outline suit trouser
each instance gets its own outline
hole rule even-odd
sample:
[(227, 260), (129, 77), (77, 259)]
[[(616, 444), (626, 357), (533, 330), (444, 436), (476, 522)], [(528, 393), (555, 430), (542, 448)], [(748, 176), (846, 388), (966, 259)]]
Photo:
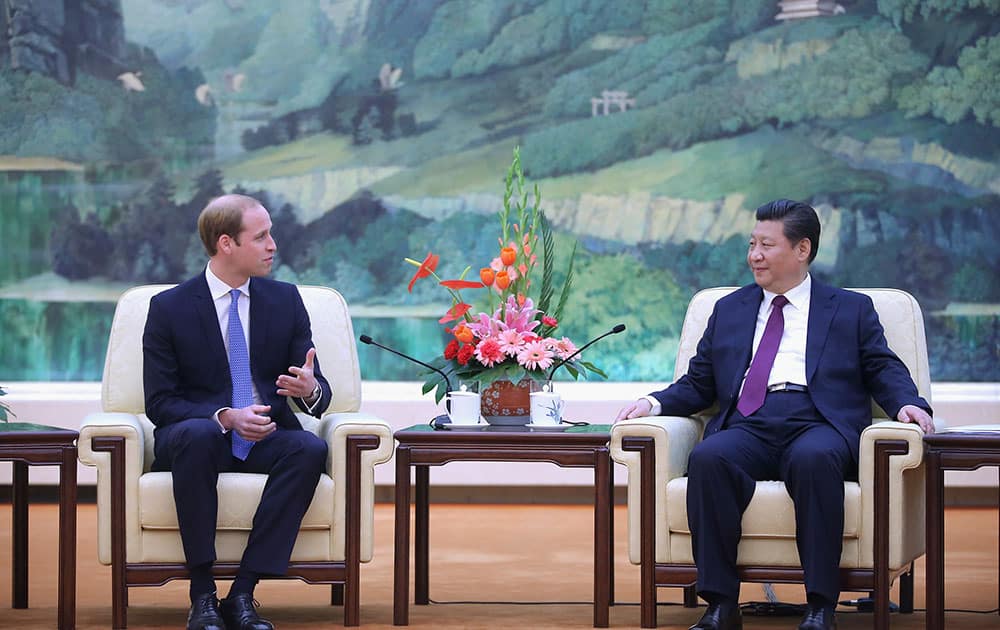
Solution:
[(757, 480), (783, 480), (794, 503), (796, 524), (796, 543), (803, 569), (806, 591), (836, 602), (839, 596), (839, 572), (844, 521), (844, 479), (856, 477), (856, 463), (843, 436), (817, 413), (807, 392), (777, 392), (768, 394), (762, 408), (746, 419), (735, 409), (726, 428), (706, 438), (693, 449), (688, 464), (687, 508), (695, 562), (698, 568), (698, 593), (716, 593), (734, 600), (738, 599), (740, 583), (737, 571), (737, 549), (741, 534), (742, 515), (752, 498)]
[(187, 565), (191, 567), (214, 562), (218, 505), (217, 484), (219, 472), (264, 473), (268, 476), (241, 562), (242, 568), (261, 575), (281, 575), (285, 573), (302, 519), (312, 500), (320, 475), (326, 469), (327, 443), (309, 431), (280, 428), (265, 439), (255, 444), (246, 460), (242, 461), (232, 456), (230, 433), (222, 433), (217, 422), (211, 419), (190, 419), (156, 429), (154, 470), (173, 472), (173, 492)]

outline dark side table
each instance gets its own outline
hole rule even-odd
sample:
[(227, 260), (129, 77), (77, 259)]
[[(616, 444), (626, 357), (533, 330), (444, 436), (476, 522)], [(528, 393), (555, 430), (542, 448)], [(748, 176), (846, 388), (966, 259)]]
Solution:
[(961, 426), (950, 430), (924, 437), (926, 473), (926, 629), (931, 630), (944, 630), (945, 590), (944, 557), (944, 471), (949, 470), (974, 470), (984, 466), (1000, 466), (1000, 430), (994, 431), (973, 430), (963, 431)]
[(53, 465), (59, 467), (58, 614), (58, 629), (71, 629), (75, 627), (76, 603), (77, 445), (78, 431), (21, 422), (0, 423), (0, 460), (13, 461), (12, 478), (12, 608), (28, 608), (28, 465)]
[(564, 431), (533, 430), (527, 427), (478, 426), (435, 430), (427, 425), (418, 425), (395, 432), (396, 447), (394, 583), (394, 625), (407, 625), (409, 621), (410, 467), (415, 468), (415, 604), (429, 604), (428, 553), (429, 510), (428, 501), (429, 467), (456, 461), (519, 461), (550, 462), (562, 467), (589, 467), (594, 469), (595, 515), (594, 540), (594, 600), (593, 623), (594, 627), (608, 627), (609, 609), (613, 601), (613, 537), (612, 500), (613, 478), (609, 453), (610, 425), (594, 425), (568, 428)]

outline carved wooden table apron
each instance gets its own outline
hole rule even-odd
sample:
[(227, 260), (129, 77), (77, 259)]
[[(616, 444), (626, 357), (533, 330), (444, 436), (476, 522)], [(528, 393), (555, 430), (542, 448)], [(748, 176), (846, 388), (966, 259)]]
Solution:
[(549, 462), (562, 467), (589, 467), (594, 469), (595, 516), (594, 527), (594, 627), (608, 627), (609, 607), (613, 601), (613, 573), (612, 550), (613, 526), (612, 475), (608, 444), (610, 427), (603, 425), (572, 427), (565, 431), (534, 431), (524, 427), (488, 427), (484, 429), (434, 430), (424, 424), (397, 431), (395, 503), (394, 600), (394, 625), (407, 625), (409, 620), (410, 468), (415, 468), (415, 604), (429, 604), (428, 557), (428, 499), (429, 467), (456, 461), (520, 461)]
[(28, 608), (28, 465), (53, 465), (59, 468), (60, 481), (59, 488), (58, 593), (58, 629), (70, 629), (75, 627), (76, 590), (76, 570), (77, 440), (79, 432), (59, 428), (20, 422), (0, 423), (0, 460), (13, 461), (12, 480), (12, 608)]
[(966, 433), (956, 430), (925, 436), (926, 492), (926, 627), (930, 630), (944, 630), (945, 591), (944, 558), (944, 474), (946, 470), (974, 470), (986, 465), (1000, 466), (1000, 432), (971, 431)]

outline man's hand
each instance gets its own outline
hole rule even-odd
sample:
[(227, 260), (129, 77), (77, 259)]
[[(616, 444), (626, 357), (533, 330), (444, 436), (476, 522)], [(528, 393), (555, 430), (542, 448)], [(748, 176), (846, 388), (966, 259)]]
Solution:
[(302, 399), (308, 399), (315, 389), (317, 385), (313, 366), (316, 353), (315, 348), (310, 348), (307, 352), (304, 364), (300, 367), (296, 366), (290, 366), (287, 374), (279, 376), (276, 382), (278, 387), (277, 394)]
[(276, 430), (276, 424), (266, 415), (272, 408), (268, 405), (258, 405), (254, 404), (240, 409), (225, 409), (219, 415), (220, 422), (225, 428), (235, 431), (241, 436), (249, 441), (256, 442), (262, 440)]
[(933, 421), (931, 417), (926, 411), (919, 407), (912, 405), (905, 405), (899, 411), (897, 415), (897, 420), (906, 423), (915, 423), (922, 429), (925, 434), (933, 434), (935, 430)]
[(650, 415), (651, 409), (651, 404), (644, 398), (638, 400), (635, 402), (622, 408), (616, 416), (615, 421), (616, 422), (626, 419), (631, 419)]

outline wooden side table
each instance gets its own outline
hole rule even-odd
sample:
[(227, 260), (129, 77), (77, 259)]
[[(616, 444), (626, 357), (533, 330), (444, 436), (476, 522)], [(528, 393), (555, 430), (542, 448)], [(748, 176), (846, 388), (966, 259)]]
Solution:
[(59, 467), (59, 489), (58, 594), (58, 629), (71, 629), (75, 627), (76, 607), (76, 545), (77, 469), (77, 431), (22, 422), (0, 423), (0, 460), (13, 461), (12, 482), (12, 608), (28, 608), (28, 465), (54, 465)]
[[(926, 616), (926, 629), (931, 630), (944, 630), (945, 590), (944, 557), (944, 471), (949, 470), (974, 470), (984, 466), (1000, 466), (1000, 425), (993, 430), (974, 430), (962, 431), (963, 427), (956, 427), (947, 431), (925, 436), (926, 490)], [(1000, 576), (998, 576), (998, 589), (1000, 589)]]
[(407, 625), (409, 620), (410, 467), (415, 468), (415, 604), (429, 604), (428, 555), (428, 501), (429, 467), (456, 461), (521, 461), (550, 462), (562, 467), (589, 467), (594, 469), (595, 497), (594, 561), (594, 600), (593, 623), (594, 627), (607, 627), (609, 623), (609, 608), (613, 601), (613, 547), (612, 490), (613, 478), (609, 453), (610, 427), (606, 425), (571, 427), (565, 431), (538, 431), (523, 427), (495, 427), (434, 430), (425, 424), (396, 431), (397, 448), (396, 453), (394, 580), (394, 625)]

